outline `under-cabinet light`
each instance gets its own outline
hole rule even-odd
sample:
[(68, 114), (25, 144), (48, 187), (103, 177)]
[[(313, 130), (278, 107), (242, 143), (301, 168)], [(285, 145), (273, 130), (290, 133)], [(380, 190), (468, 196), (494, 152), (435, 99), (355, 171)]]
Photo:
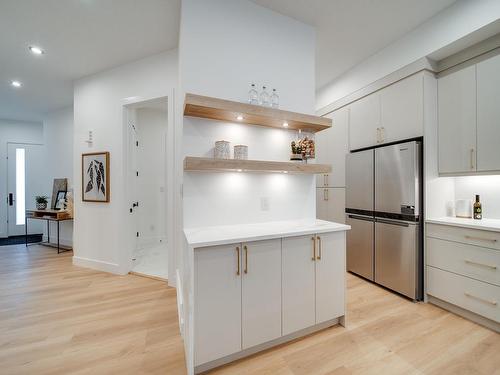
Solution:
[(242, 115), (238, 115), (237, 118), (238, 121), (242, 121), (243, 120), (243, 116)]
[(289, 126), (288, 122), (284, 121), (286, 122), (283, 122), (283, 127), (287, 128)]

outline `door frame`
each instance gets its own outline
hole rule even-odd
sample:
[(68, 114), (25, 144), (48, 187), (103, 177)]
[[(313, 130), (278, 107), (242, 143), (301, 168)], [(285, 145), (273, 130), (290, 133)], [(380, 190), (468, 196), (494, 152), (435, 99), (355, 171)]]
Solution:
[[(123, 227), (126, 233), (134, 234), (134, 221), (129, 211), (133, 192), (128, 184), (127, 171), (131, 162), (131, 158), (128, 151), (128, 146), (130, 141), (129, 132), (129, 112), (130, 108), (144, 102), (155, 100), (166, 100), (167, 104), (167, 116), (165, 164), (166, 168), (165, 195), (166, 193), (165, 206), (166, 213), (165, 220), (165, 225), (168, 271), (168, 286), (176, 286), (175, 241), (174, 201), (175, 197), (174, 184), (175, 169), (174, 171), (176, 157), (175, 152), (176, 149), (175, 144), (175, 88), (170, 88), (167, 95), (163, 95), (150, 97), (132, 97), (122, 100), (123, 136), (123, 150), (124, 160), (122, 173), (125, 192), (121, 205), (124, 213)], [(124, 241), (124, 250), (120, 255), (121, 263), (127, 273), (131, 271), (133, 265), (132, 259), (135, 241)]]
[[(8, 157), (9, 145), (19, 145), (40, 146), (44, 147), (44, 143), (30, 142), (13, 142), (7, 141), (5, 144), (6, 165), (5, 172), (6, 170), (5, 187), (6, 197), (8, 200), (9, 188), (9, 161)], [(5, 207), (5, 234), (7, 239), (10, 235), (9, 230), (9, 207), (8, 202)]]

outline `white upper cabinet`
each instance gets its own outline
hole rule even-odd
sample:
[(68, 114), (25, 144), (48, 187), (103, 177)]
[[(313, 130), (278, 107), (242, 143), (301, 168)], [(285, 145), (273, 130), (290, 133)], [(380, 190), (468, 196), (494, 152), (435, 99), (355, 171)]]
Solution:
[(345, 187), (345, 156), (348, 152), (348, 139), (349, 111), (349, 107), (344, 107), (326, 116), (332, 119), (332, 127), (326, 130), (316, 133), (316, 146), (317, 162), (321, 164), (330, 164), (332, 167), (332, 173), (317, 175), (317, 187)]
[(380, 91), (381, 116), (380, 143), (385, 143), (423, 136), (423, 117), (424, 113), (423, 102), (424, 78), (423, 73), (419, 73), (402, 80)]
[(243, 243), (242, 264), (242, 350), (281, 337), (281, 239), (272, 239), (272, 240)]
[(476, 66), (471, 66), (445, 76), (438, 80), (438, 107), (439, 173), (453, 173), (474, 172), (476, 168)]
[(360, 99), (349, 106), (350, 110), (349, 127), (349, 134), (350, 150), (358, 149), (375, 145), (380, 141), (380, 96), (379, 92), (376, 92)]
[(345, 223), (345, 188), (316, 188), (316, 217), (318, 219), (340, 223)]
[(494, 57), (477, 64), (477, 171), (496, 171), (500, 170), (500, 54)]

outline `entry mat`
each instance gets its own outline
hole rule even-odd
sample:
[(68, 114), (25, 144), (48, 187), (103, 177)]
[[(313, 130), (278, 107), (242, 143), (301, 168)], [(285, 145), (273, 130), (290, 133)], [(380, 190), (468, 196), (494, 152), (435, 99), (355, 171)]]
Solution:
[[(12, 236), (5, 238), (0, 238), (0, 246), (14, 245), (21, 244), (25, 244), (25, 237), (24, 235), (21, 235), (17, 236)], [(34, 243), (41, 242), (42, 240), (42, 234), (31, 234), (29, 235), (28, 236), (28, 243)]]

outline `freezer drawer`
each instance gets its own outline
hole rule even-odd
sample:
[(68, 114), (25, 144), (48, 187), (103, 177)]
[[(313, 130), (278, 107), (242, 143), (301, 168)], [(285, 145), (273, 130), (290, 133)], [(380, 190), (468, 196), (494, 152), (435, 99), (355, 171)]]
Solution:
[(355, 215), (346, 215), (346, 224), (351, 226), (351, 230), (347, 232), (347, 270), (374, 281), (374, 248), (373, 244), (374, 236), (374, 220), (370, 217)]
[(382, 147), (375, 150), (375, 211), (379, 212), (412, 215), (419, 215), (419, 206), (420, 148), (421, 144), (417, 142), (408, 142), (390, 146)]
[(374, 205), (374, 172), (373, 168), (374, 164), (374, 150), (360, 151), (346, 155), (346, 208), (372, 212)]
[(413, 299), (420, 299), (419, 247), (419, 227), (417, 224), (400, 221), (395, 221), (382, 219), (378, 219), (375, 223), (375, 281), (380, 284)]

